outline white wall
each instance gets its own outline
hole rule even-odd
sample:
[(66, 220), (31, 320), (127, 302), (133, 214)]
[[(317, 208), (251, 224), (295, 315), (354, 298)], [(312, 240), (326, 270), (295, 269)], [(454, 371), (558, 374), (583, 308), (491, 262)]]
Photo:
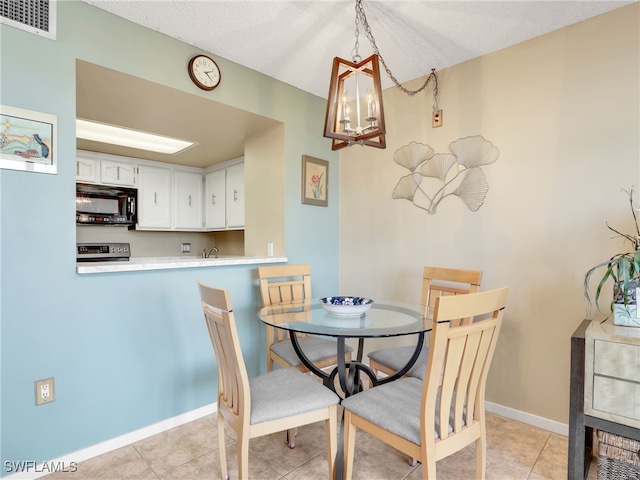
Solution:
[[(484, 270), (483, 289), (512, 286), (505, 321), (490, 374), (487, 395), (488, 401), (560, 422), (568, 422), (569, 362), (570, 335), (587, 313), (583, 295), (583, 275), (589, 268), (624, 248), (620, 240), (612, 240), (604, 222), (629, 230), (632, 221), (627, 198), (620, 188), (639, 187), (640, 170), (639, 29), (639, 3), (632, 5), (548, 35), (438, 72), (445, 126), (431, 129), (431, 93), (410, 97), (393, 88), (383, 92), (387, 125), (387, 150), (353, 147), (340, 153), (340, 223), (341, 291), (373, 297), (420, 301), (421, 267), (431, 265)], [(500, 148), (499, 161), (483, 167), (489, 187), (484, 205), (475, 213), (456, 197), (445, 198), (433, 216), (406, 200), (394, 200), (391, 196), (398, 180), (409, 172), (392, 160), (396, 150), (412, 141), (425, 143), (444, 153), (455, 139), (480, 134)], [(424, 79), (419, 79), (406, 86), (417, 89)]]

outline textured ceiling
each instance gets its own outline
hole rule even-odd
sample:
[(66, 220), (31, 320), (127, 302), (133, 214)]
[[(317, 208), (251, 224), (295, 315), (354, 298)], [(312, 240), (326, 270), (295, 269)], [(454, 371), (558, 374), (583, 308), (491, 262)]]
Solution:
[[(321, 97), (327, 98), (332, 61), (335, 55), (351, 61), (355, 38), (355, 0), (333, 1), (318, 0), (232, 1), (208, 0), (84, 0), (85, 2)], [(363, 0), (364, 10), (380, 52), (394, 75), (401, 83), (428, 74), (432, 68), (439, 70), (561, 28), (634, 2), (630, 1), (453, 1), (427, 1)], [(164, 155), (78, 140), (77, 148), (114, 154), (196, 166), (208, 166), (243, 154), (245, 136), (272, 126), (274, 121), (229, 107), (216, 102), (84, 62), (79, 61), (77, 71), (77, 117), (154, 133), (161, 133), (196, 142), (197, 146), (176, 155)], [(374, 51), (361, 26), (359, 54), (364, 59)], [(394, 86), (391, 80), (384, 74), (383, 88)], [(227, 79), (223, 70), (221, 89)], [(184, 105), (189, 105), (189, 114), (185, 114)], [(167, 124), (166, 118), (176, 119)]]
[[(351, 60), (355, 39), (355, 1), (295, 0), (260, 1), (180, 0), (83, 0), (90, 4), (220, 56), (326, 99), (333, 56)], [(362, 5), (380, 53), (396, 78), (402, 82), (428, 74), (432, 68), (439, 70), (556, 30), (628, 4), (633, 1), (521, 1), (517, 0), (499, 1), (427, 1), (365, 0)], [(362, 58), (368, 57), (373, 50), (361, 27), (359, 52)], [(385, 76), (383, 87), (392, 86), (392, 82)]]

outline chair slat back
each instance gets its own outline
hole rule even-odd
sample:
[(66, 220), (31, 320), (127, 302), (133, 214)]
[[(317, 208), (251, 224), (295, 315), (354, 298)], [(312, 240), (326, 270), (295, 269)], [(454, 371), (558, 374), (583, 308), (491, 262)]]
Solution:
[(229, 294), (226, 290), (213, 288), (198, 282), (203, 311), (218, 366), (218, 389), (219, 401), (223, 402), (229, 412), (239, 421), (249, 421), (250, 403), (249, 380), (241, 350), (236, 327), (235, 319)]
[(260, 288), (263, 307), (283, 303), (311, 298), (311, 269), (309, 264), (302, 264), (300, 265), (288, 265), (262, 266), (258, 267), (258, 276), (260, 280)]
[[(421, 302), (427, 315), (434, 310), (437, 297), (446, 296), (473, 293), (478, 291), (481, 283), (483, 272), (475, 270), (468, 270), (437, 267), (425, 266), (423, 270), (423, 278)], [(453, 325), (454, 326), (470, 322), (470, 318), (462, 318), (456, 320)]]
[[(296, 301), (301, 301), (312, 297), (311, 290), (311, 266), (307, 264), (294, 265), (258, 266), (258, 273), (262, 303), (263, 307)], [(267, 326), (267, 353), (274, 341), (281, 341), (285, 339), (286, 331)]]
[[(501, 325), (508, 292), (508, 286), (500, 289), (453, 297), (449, 296), (439, 297), (436, 301), (434, 316), (434, 327), (432, 332), (427, 367), (422, 396), (422, 440), (428, 442), (434, 442), (433, 435), (434, 423), (440, 442), (468, 429), (481, 422), (484, 424), (484, 406), (486, 379), (497, 341)], [(461, 318), (472, 318), (479, 315), (490, 316), (484, 320), (455, 327), (450, 325), (450, 321)], [(449, 432), (450, 424), (454, 431)]]

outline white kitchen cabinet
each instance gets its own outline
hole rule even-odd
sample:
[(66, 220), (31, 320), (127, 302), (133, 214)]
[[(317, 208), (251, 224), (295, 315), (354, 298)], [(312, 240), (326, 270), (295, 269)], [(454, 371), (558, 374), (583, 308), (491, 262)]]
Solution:
[(76, 156), (76, 181), (84, 183), (99, 183), (99, 159), (81, 156)]
[(100, 183), (109, 185), (136, 186), (136, 170), (137, 166), (133, 163), (113, 161), (104, 159), (100, 161)]
[(225, 189), (226, 179), (226, 169), (220, 169), (206, 174), (205, 181), (205, 196), (204, 200), (205, 206), (205, 229), (226, 229), (226, 223)]
[(174, 227), (180, 229), (199, 230), (203, 228), (203, 178), (202, 173), (177, 170), (174, 170), (174, 202), (175, 220)]
[(238, 157), (211, 168), (204, 169), (180, 165), (78, 150), (76, 157), (76, 182), (82, 182), (133, 187), (138, 189), (137, 212), (138, 221), (136, 227), (141, 230), (159, 230), (206, 231), (243, 229), (245, 216), (244, 171), (243, 157)]
[(242, 229), (244, 225), (245, 214), (244, 209), (245, 200), (244, 175), (244, 162), (236, 163), (244, 157), (238, 157), (224, 167), (220, 167), (205, 174), (205, 196), (204, 200), (205, 210), (205, 229), (212, 230)]
[(244, 163), (240, 163), (226, 167), (226, 201), (227, 223), (227, 228), (235, 228), (244, 227), (245, 213)]
[(169, 229), (172, 227), (171, 208), (171, 183), (172, 173), (170, 168), (155, 167), (146, 165), (139, 165), (139, 172), (138, 205), (138, 228), (161, 229)]

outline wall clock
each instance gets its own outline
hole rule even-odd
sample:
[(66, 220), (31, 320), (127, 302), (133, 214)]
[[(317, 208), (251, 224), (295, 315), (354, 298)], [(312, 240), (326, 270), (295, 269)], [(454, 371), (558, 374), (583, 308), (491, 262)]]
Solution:
[(189, 61), (188, 68), (188, 72), (191, 79), (195, 84), (195, 85), (204, 90), (211, 91), (219, 85), (221, 77), (220, 69), (213, 59), (205, 55), (196, 55)]

